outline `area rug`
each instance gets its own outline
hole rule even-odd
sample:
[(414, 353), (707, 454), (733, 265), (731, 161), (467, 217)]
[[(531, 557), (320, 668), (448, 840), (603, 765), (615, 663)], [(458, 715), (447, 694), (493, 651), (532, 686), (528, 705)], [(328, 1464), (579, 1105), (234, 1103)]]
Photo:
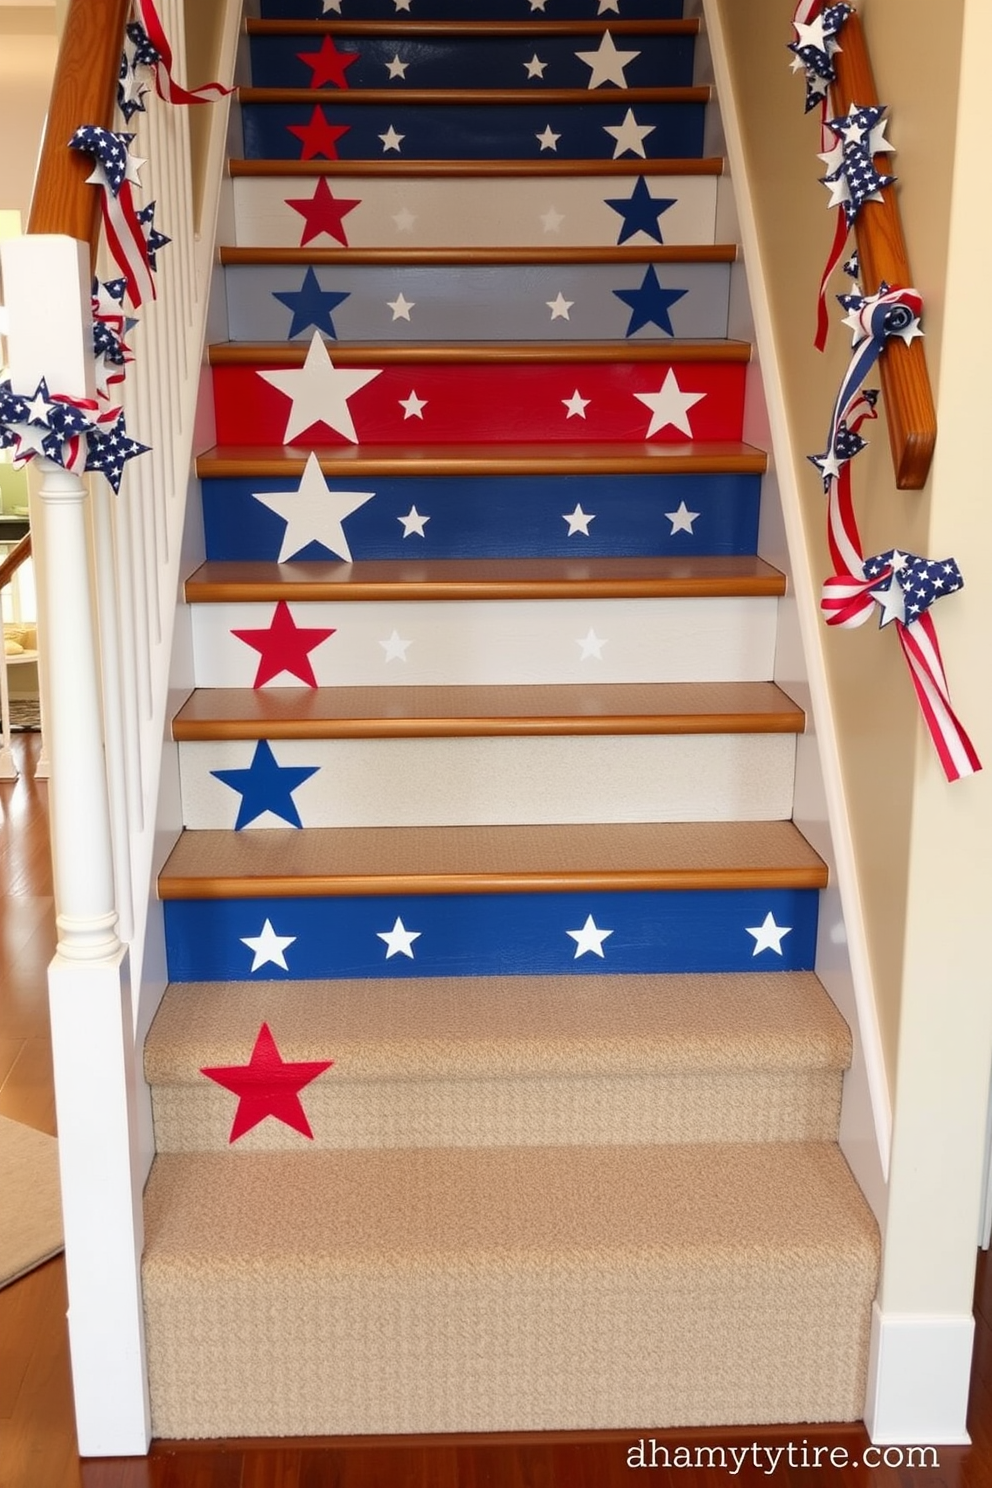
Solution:
[(5, 1286), (63, 1250), (63, 1237), (58, 1168), (58, 1146), (57, 1139), (0, 1115), (0, 1287)]
[(40, 712), (40, 704), (38, 698), (11, 698), (10, 703), (11, 725), (11, 732), (39, 732), (41, 727)]

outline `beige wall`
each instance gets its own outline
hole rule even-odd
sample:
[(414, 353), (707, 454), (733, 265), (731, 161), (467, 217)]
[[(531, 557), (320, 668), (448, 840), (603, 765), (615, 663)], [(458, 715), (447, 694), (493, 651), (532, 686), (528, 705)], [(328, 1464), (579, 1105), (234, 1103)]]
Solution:
[(0, 5), (0, 136), (6, 141), (0, 166), (0, 208), (18, 210), (26, 222), (37, 159), (57, 53), (56, 14), (54, 5), (20, 6)]

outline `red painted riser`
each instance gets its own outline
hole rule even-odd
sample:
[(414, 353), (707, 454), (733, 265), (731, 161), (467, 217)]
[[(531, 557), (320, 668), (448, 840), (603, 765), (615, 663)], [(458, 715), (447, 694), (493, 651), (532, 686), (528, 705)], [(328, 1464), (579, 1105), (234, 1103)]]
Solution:
[[(506, 441), (644, 441), (653, 416), (634, 394), (659, 392), (670, 368), (667, 363), (552, 365), (391, 365), (349, 399), (349, 407), (360, 442), (415, 444)], [(289, 398), (263, 381), (252, 367), (233, 365), (213, 368), (218, 444), (282, 444), (291, 406)], [(746, 366), (742, 364), (678, 363), (673, 369), (681, 391), (706, 394), (687, 412), (691, 435), (668, 424), (650, 437), (655, 443), (741, 439)], [(293, 444), (350, 442), (320, 423), (294, 437)], [(589, 402), (584, 417), (568, 417), (564, 404), (577, 391)], [(425, 401), (422, 417), (405, 417), (400, 403), (413, 393)]]

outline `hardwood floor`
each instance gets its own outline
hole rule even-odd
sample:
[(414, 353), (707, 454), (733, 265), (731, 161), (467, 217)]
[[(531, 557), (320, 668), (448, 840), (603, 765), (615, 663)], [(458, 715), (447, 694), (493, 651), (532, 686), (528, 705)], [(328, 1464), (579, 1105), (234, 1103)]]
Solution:
[[(977, 1334), (970, 1414), (971, 1447), (935, 1449), (937, 1463), (889, 1454), (889, 1466), (865, 1466), (866, 1434), (859, 1425), (695, 1430), (530, 1434), (505, 1437), (336, 1439), (283, 1442), (155, 1443), (148, 1459), (78, 1459), (76, 1447), (65, 1318), (65, 1267), (60, 1257), (0, 1292), (0, 1488), (612, 1488), (632, 1482), (628, 1454), (642, 1439), (649, 1483), (714, 1488), (718, 1485), (810, 1482), (819, 1458), (823, 1482), (846, 1488), (988, 1488), (992, 1483), (992, 1266), (986, 1253), (979, 1256), (975, 1298)], [(32, 780), (39, 739), (30, 734), (15, 741), (23, 776), (15, 783), (0, 783), (0, 1113), (50, 1132), (55, 1131), (45, 969), (55, 947), (47, 827), (47, 787)]]

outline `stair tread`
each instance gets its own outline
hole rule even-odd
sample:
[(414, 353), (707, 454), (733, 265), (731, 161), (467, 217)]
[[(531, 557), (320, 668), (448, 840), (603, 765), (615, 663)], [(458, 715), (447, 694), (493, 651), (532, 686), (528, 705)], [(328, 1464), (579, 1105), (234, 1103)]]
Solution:
[(360, 37), (458, 37), (483, 36), (495, 38), (517, 37), (524, 40), (547, 36), (622, 34), (685, 36), (699, 34), (699, 19), (629, 20), (613, 17), (603, 20), (571, 20), (531, 19), (522, 24), (514, 21), (433, 21), (397, 16), (393, 21), (346, 21), (339, 19), (264, 19), (248, 17), (246, 23), (247, 34), (260, 36), (281, 35)]
[(737, 261), (737, 245), (727, 244), (654, 244), (643, 246), (475, 248), (409, 248), (402, 250), (387, 248), (323, 248), (283, 246), (277, 247), (244, 247), (225, 245), (220, 248), (220, 262), (225, 265), (302, 265), (311, 264), (409, 266), (424, 265), (458, 266), (616, 264), (675, 263), (724, 263)]
[(262, 1022), (270, 1021), (283, 1059), (294, 1062), (334, 1057), (335, 1081), (462, 1077), (475, 1079), (554, 1074), (607, 1073), (844, 1069), (851, 1060), (851, 1033), (816, 977), (810, 972), (655, 975), (600, 975), (595, 979), (541, 976), (287, 981), (276, 983), (177, 983), (168, 988), (145, 1044), (145, 1074), (150, 1083), (200, 1085), (203, 1065), (235, 1064), (246, 1057)]
[(771, 822), (633, 823), (538, 826), (409, 827), (274, 829), (236, 832), (210, 829), (183, 832), (159, 876), (160, 898), (305, 897), (354, 894), (550, 892), (634, 889), (823, 888), (827, 881), (827, 867), (790, 821)]
[[(680, 444), (604, 443), (545, 445), (536, 444), (488, 445), (313, 445), (324, 473), (341, 475), (346, 471), (371, 475), (410, 474), (426, 475), (519, 474), (703, 473), (708, 472), (764, 473), (768, 461), (765, 452), (741, 442), (697, 443)], [(310, 451), (291, 446), (215, 446), (197, 457), (197, 474), (202, 478), (249, 475), (282, 477), (303, 474)]]
[(574, 104), (630, 105), (636, 103), (681, 104), (707, 104), (711, 96), (710, 86), (705, 85), (599, 90), (585, 88), (541, 89), (479, 89), (473, 88), (409, 89), (313, 89), (305, 87), (239, 87), (237, 96), (243, 105), (311, 104), (315, 106), (383, 105), (390, 107), (431, 105), (460, 106), (477, 104), (489, 107)]
[(325, 687), (313, 689), (197, 688), (172, 721), (175, 740), (460, 736), (469, 735), (766, 732), (802, 732), (804, 712), (773, 683), (703, 683), (456, 686)]
[(508, 177), (513, 176), (608, 176), (722, 175), (724, 166), (723, 157), (677, 157), (646, 159), (588, 160), (524, 160), (513, 158), (498, 160), (325, 160), (265, 159), (233, 157), (228, 162), (230, 176), (237, 177), (385, 176), (408, 177), (476, 176)]
[[(649, 362), (662, 364), (711, 362), (744, 363), (750, 361), (751, 347), (747, 342), (722, 339), (704, 340), (672, 340), (659, 343), (611, 341), (581, 342), (482, 342), (432, 343), (404, 342), (332, 343), (333, 361), (336, 366), (365, 366), (370, 360), (385, 363), (475, 364), (480, 363), (515, 364)], [(208, 347), (208, 359), (211, 366), (240, 365), (286, 367), (303, 366), (309, 350), (309, 341), (293, 342), (217, 342)]]
[(737, 595), (779, 595), (785, 592), (784, 575), (753, 555), (692, 558), (516, 559), (373, 561), (348, 564), (328, 562), (207, 561), (186, 581), (186, 599), (198, 603), (260, 602), (286, 600), (443, 600), (505, 598), (714, 597)]

